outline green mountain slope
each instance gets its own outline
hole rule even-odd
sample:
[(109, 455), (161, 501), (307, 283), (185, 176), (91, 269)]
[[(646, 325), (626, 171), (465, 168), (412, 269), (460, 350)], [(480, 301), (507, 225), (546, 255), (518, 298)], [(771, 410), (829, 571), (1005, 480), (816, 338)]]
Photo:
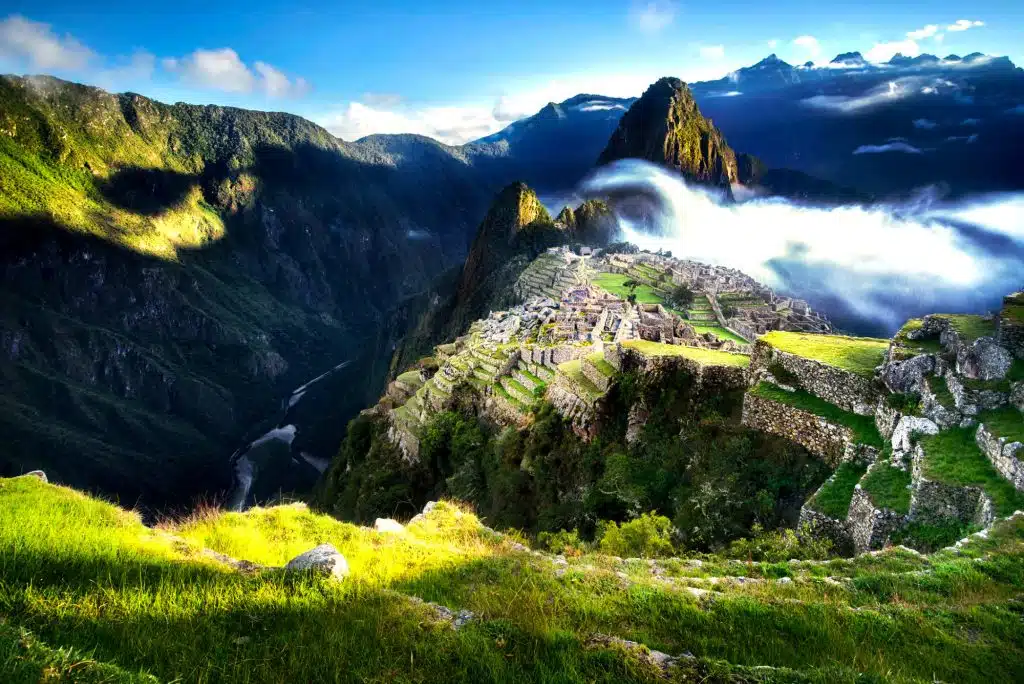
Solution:
[[(379, 391), (387, 361), (381, 327), (389, 309), (460, 259), (490, 195), (459, 151), (418, 136), (389, 136), (359, 144), (344, 143), (301, 117), (210, 106), (165, 105), (134, 94), (116, 95), (47, 77), (0, 77), (0, 268), (5, 284), (0, 296), (0, 375), (5, 389), (0, 420), (7, 437), (0, 451), (0, 473), (13, 474), (41, 466), (64, 482), (155, 505), (178, 503), (226, 484), (227, 458), (247, 431), (277, 412), (278, 402), (294, 388), (346, 358), (358, 358), (360, 370), (335, 410), (349, 416)], [(340, 433), (322, 439), (332, 451)]]

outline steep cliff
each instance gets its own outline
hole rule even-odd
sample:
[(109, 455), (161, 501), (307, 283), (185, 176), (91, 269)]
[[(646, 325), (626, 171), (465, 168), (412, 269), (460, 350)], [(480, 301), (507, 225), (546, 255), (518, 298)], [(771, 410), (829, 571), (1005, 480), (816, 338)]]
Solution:
[(280, 400), (296, 386), (347, 358), (358, 358), (362, 369), (335, 408), (343, 419), (380, 390), (390, 343), (377, 335), (389, 308), (459, 260), (489, 195), (458, 150), (416, 136), (383, 136), (358, 144), (345, 143), (300, 117), (211, 106), (165, 105), (134, 94), (117, 95), (47, 77), (0, 77), (0, 271), (4, 279), (0, 325), (0, 373), (4, 386), (2, 421), (6, 436), (0, 455), (0, 473), (13, 474), (41, 466), (62, 482), (153, 505), (175, 504), (227, 482), (227, 459), (245, 432), (276, 412)]
[(675, 169), (691, 180), (710, 185), (726, 187), (737, 180), (736, 156), (718, 129), (701, 114), (690, 90), (681, 80), (674, 78), (662, 78), (650, 86), (625, 114), (598, 160), (599, 165), (626, 158), (639, 158)]

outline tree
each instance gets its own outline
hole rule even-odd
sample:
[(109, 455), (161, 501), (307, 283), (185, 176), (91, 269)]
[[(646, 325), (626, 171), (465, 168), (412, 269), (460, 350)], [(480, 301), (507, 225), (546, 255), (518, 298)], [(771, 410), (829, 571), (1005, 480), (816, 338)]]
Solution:
[(721, 309), (723, 318), (727, 319), (736, 317), (738, 312), (737, 308), (733, 305), (729, 304), (725, 304)]
[(693, 302), (695, 296), (692, 290), (686, 284), (680, 284), (670, 293), (669, 298), (670, 302), (678, 309), (688, 309)]
[(630, 304), (634, 304), (635, 306), (637, 298), (635, 294), (633, 293), (632, 293), (628, 295), (627, 300)]
[(632, 292), (634, 292), (636, 288), (641, 284), (633, 279), (630, 279), (623, 282), (623, 286), (627, 288)]

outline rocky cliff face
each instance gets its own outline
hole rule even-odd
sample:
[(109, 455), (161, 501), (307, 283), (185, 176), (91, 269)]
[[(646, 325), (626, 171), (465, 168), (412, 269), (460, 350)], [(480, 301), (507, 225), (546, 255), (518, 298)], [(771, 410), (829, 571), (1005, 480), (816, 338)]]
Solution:
[(616, 130), (598, 160), (599, 165), (626, 158), (639, 158), (675, 169), (691, 180), (710, 185), (726, 187), (737, 180), (736, 156), (718, 129), (701, 114), (691, 92), (681, 80), (674, 78), (662, 78), (648, 88), (640, 99), (635, 102), (622, 118)]
[(389, 349), (378, 348), (380, 326), (390, 308), (459, 260), (490, 194), (458, 151), (416, 136), (384, 136), (359, 144), (345, 143), (300, 117), (219, 107), (168, 106), (134, 94), (116, 95), (50, 78), (1, 77), (0, 90), (0, 272), (3, 276), (0, 347), (5, 445), (0, 452), (0, 473), (44, 468), (58, 481), (153, 505), (175, 504), (227, 482), (227, 458), (247, 431), (277, 412), (279, 401), (300, 384), (349, 357), (370, 368), (335, 408), (343, 419), (380, 390)]

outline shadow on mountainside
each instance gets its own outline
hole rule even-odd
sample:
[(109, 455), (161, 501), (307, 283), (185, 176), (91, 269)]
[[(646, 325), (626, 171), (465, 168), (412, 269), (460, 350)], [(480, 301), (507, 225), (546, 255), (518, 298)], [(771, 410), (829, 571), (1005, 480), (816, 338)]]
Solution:
[(108, 179), (98, 182), (98, 188), (105, 199), (122, 209), (151, 217), (156, 216), (180, 204), (185, 198), (196, 179), (195, 175), (162, 169), (131, 167), (116, 170)]

